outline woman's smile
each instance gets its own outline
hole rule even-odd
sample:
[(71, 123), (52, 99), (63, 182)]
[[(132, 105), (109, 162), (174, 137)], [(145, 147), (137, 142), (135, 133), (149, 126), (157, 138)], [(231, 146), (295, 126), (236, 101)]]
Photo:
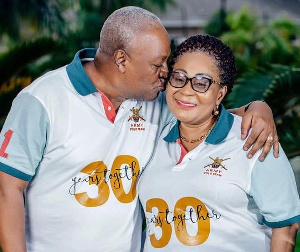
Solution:
[(179, 107), (180, 106), (181, 108), (190, 109), (196, 107), (197, 105), (193, 103), (186, 101), (175, 99), (175, 100)]

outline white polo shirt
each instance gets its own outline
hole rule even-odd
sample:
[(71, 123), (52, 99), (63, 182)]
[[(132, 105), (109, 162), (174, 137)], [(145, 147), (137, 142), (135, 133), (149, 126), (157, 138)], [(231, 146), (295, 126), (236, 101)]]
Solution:
[(26, 190), (26, 234), (27, 250), (31, 252), (80, 251), (140, 251), (141, 219), (140, 208), (137, 202), (136, 180), (145, 164), (149, 159), (154, 148), (154, 144), (160, 125), (166, 124), (170, 117), (165, 102), (164, 95), (160, 95), (154, 102), (144, 102), (128, 100), (121, 104), (117, 114), (108, 99), (93, 86), (82, 66), (82, 61), (90, 61), (95, 55), (96, 49), (86, 49), (78, 52), (71, 64), (46, 74), (24, 89), (15, 99), (0, 136), (0, 170), (15, 177), (30, 182)]
[(244, 142), (240, 137), (241, 117), (231, 115), (222, 107), (221, 115), (216, 125), (206, 140), (187, 154), (180, 144), (178, 127), (180, 123), (175, 119), (163, 130), (153, 156), (140, 178), (138, 186), (140, 200), (145, 211), (147, 225), (144, 251), (178, 251), (229, 252), (270, 251), (270, 240), (272, 228), (283, 227), (300, 221), (300, 203), (293, 172), (282, 148), (278, 159), (269, 154), (263, 163), (258, 161), (259, 153), (249, 160), (242, 148)]

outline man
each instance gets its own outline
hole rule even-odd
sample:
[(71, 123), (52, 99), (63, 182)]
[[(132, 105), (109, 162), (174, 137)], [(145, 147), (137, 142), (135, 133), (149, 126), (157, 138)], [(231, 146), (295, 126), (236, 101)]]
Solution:
[[(88, 49), (79, 51), (71, 64), (44, 75), (22, 91), (14, 101), (0, 137), (0, 231), (1, 248), (5, 251), (84, 251), (140, 251), (141, 221), (135, 184), (137, 178), (150, 157), (160, 130), (171, 118), (162, 95), (152, 102), (164, 88), (164, 83), (167, 76), (167, 59), (170, 53), (168, 34), (156, 16), (148, 11), (135, 7), (127, 7), (116, 11), (107, 20), (102, 28), (98, 50)], [(258, 102), (251, 105), (247, 112), (245, 127), (255, 120), (258, 127), (252, 129), (250, 144), (255, 140), (261, 129), (265, 128), (251, 151), (259, 150), (259, 142), (264, 141), (269, 134), (276, 135), (272, 123), (257, 123), (264, 120), (262, 116), (273, 117), (267, 105)], [(263, 155), (267, 153), (273, 143), (268, 140)], [(23, 196), (25, 190), (25, 215)]]

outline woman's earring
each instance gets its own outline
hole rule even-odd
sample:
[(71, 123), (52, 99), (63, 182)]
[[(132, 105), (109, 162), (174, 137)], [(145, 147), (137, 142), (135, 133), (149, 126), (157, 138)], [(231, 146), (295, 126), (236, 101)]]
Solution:
[(219, 114), (219, 110), (218, 109), (219, 105), (215, 105), (217, 106), (215, 107), (213, 112), (214, 116), (218, 116)]

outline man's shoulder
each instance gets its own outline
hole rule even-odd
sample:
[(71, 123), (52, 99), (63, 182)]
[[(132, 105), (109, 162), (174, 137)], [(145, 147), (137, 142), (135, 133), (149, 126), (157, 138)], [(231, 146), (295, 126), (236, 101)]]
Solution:
[(52, 93), (56, 93), (61, 91), (66, 85), (69, 81), (66, 71), (66, 66), (62, 67), (48, 72), (41, 76), (35, 80), (28, 86), (21, 91), (21, 95), (23, 93), (28, 93), (36, 97), (43, 96), (44, 94), (51, 95)]

